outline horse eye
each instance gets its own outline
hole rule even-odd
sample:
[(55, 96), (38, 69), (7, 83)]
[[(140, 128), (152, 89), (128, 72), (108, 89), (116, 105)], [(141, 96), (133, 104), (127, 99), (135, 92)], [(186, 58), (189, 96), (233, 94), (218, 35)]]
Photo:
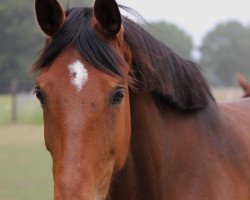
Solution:
[(125, 90), (123, 89), (118, 89), (112, 96), (111, 100), (111, 104), (115, 105), (121, 103), (125, 95)]
[(42, 92), (38, 89), (36, 89), (35, 92), (37, 98), (40, 102), (42, 106), (46, 104), (46, 100)]

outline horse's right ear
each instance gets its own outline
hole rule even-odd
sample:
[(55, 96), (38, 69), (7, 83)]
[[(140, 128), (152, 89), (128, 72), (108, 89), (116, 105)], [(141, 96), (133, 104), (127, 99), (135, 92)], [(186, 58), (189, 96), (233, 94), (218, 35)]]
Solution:
[(114, 36), (120, 31), (121, 27), (121, 23), (122, 21), (121, 16), (118, 5), (115, 0), (95, 0), (94, 9), (94, 13), (97, 20), (103, 29), (104, 33), (108, 36)]
[(238, 72), (238, 76), (236, 77), (238, 77), (238, 81), (240, 85), (244, 91), (248, 91), (249, 86), (250, 87), (248, 82), (246, 78), (243, 74), (239, 73)]
[(55, 34), (63, 25), (66, 19), (66, 16), (64, 11), (62, 7), (58, 1), (56, 0), (36, 0), (35, 3), (35, 7), (37, 19), (39, 24), (41, 28), (45, 34), (51, 37), (55, 35)]

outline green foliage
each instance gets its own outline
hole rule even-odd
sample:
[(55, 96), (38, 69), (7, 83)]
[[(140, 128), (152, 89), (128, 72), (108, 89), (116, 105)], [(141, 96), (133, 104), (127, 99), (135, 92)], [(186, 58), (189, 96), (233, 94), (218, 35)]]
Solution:
[[(38, 26), (35, 19), (34, 6), (34, 0), (24, 0), (20, 1), (12, 0), (0, 0), (0, 28), (1, 26), (0, 36), (0, 93), (9, 92), (10, 88), (10, 84), (12, 79), (18, 79), (19, 84), (18, 86), (19, 90), (30, 90), (33, 86), (32, 82), (33, 76), (29, 72), (32, 64), (39, 53), (39, 52), (42, 47), (44, 39)], [(69, 7), (91, 5), (92, 0), (69, 0)], [(67, 4), (68, 0), (61, 1), (64, 8), (67, 9)]]
[(204, 39), (200, 50), (202, 54), (201, 61), (201, 65), (206, 67), (209, 75), (208, 80), (214, 85), (227, 86), (236, 85), (236, 75), (239, 71), (247, 75), (250, 75), (250, 28), (244, 26), (238, 22), (233, 21), (231, 22), (224, 23), (216, 25), (216, 28), (207, 34)]
[(19, 89), (31, 88), (30, 83), (32, 79), (28, 72), (33, 60), (37, 53), (42, 41), (41, 37), (37, 30), (35, 25), (33, 9), (29, 7), (34, 4), (32, 0), (19, 1), (11, 0), (2, 0), (0, 3), (0, 24), (1, 28), (0, 37), (0, 72), (1, 76), (0, 83), (0, 92), (5, 92), (9, 90), (10, 81), (14, 78), (19, 79)]
[(185, 58), (191, 58), (192, 51), (193, 49), (193, 45), (192, 38), (183, 30), (177, 26), (176, 25), (164, 22), (153, 22), (155, 23), (150, 23), (151, 26), (145, 25), (143, 25), (143, 29), (144, 28), (148, 31), (156, 38), (161, 41), (165, 44), (173, 49), (176, 53)]

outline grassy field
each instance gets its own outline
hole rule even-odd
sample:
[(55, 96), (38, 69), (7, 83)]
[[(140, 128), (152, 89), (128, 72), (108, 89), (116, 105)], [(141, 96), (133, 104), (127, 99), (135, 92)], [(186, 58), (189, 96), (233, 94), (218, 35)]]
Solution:
[(11, 97), (8, 95), (1, 95), (0, 98), (0, 124), (4, 124), (10, 122), (11, 116)]
[[(30, 94), (19, 94), (17, 97), (17, 119), (18, 123), (27, 124), (42, 124), (42, 111), (39, 102), (36, 100), (34, 95)], [(0, 125), (9, 124), (11, 121), (11, 110), (12, 106), (11, 97), (10, 95), (1, 95), (0, 98)]]
[(43, 135), (43, 129), (41, 125), (2, 125), (0, 128), (0, 200), (53, 200), (53, 189), (51, 169), (51, 161), (49, 153), (45, 150)]

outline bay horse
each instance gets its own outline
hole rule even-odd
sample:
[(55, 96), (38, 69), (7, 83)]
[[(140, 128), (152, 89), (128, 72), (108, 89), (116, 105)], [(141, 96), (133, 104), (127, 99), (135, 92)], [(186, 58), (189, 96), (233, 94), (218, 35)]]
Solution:
[(245, 94), (244, 95), (243, 97), (250, 97), (250, 84), (247, 80), (245, 76), (243, 74), (239, 73), (238, 76), (238, 80), (239, 84), (243, 90)]
[[(191, 61), (181, 58), (168, 47), (157, 40), (130, 19), (121, 15), (119, 7), (115, 0), (96, 0), (93, 8), (77, 7), (64, 11), (58, 0), (35, 0), (35, 6), (38, 23), (46, 36), (46, 45), (32, 68), (37, 75), (35, 87), (36, 95), (43, 108), (45, 144), (52, 157), (54, 184), (54, 200), (200, 200), (250, 200), (250, 99), (243, 99), (236, 102), (220, 104), (216, 103), (198, 65)], [(123, 9), (128, 10), (125, 6), (119, 6)]]

